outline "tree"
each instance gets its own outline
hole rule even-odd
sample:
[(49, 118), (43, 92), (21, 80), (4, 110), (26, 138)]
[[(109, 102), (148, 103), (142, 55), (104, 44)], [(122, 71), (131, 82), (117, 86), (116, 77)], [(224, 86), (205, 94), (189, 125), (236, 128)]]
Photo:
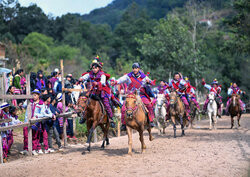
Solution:
[(168, 15), (167, 19), (161, 19), (158, 24), (153, 30), (153, 34), (144, 34), (144, 39), (137, 39), (140, 46), (139, 49), (143, 57), (143, 62), (151, 71), (154, 76), (160, 79), (165, 79), (173, 72), (180, 71), (190, 75), (194, 70), (193, 61), (192, 63), (193, 53), (189, 51), (193, 50), (192, 49), (192, 45), (190, 36), (188, 33), (188, 28), (182, 25), (180, 20), (175, 16)]

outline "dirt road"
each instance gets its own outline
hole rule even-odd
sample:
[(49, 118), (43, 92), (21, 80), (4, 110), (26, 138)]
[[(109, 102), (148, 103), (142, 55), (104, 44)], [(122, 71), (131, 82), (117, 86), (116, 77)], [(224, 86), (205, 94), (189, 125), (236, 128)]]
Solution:
[[(165, 135), (160, 136), (154, 131), (155, 141), (149, 142), (147, 133), (145, 131), (145, 137), (147, 148), (145, 153), (141, 155), (138, 134), (133, 134), (133, 142), (134, 152), (132, 156), (127, 155), (127, 136), (110, 139), (111, 145), (104, 150), (100, 150), (101, 142), (94, 145), (91, 153), (81, 154), (86, 149), (81, 145), (71, 146), (62, 153), (51, 154), (34, 157), (23, 157), (0, 166), (0, 177), (15, 176), (100, 176), (164, 176), (186, 176), (200, 176), (237, 177), (250, 175), (250, 115), (243, 115), (240, 129), (230, 129), (230, 118), (224, 117), (218, 121), (218, 130), (208, 130), (209, 124), (208, 119), (196, 123), (196, 129), (187, 129), (185, 137), (181, 137), (173, 138), (173, 133), (172, 126), (168, 128)], [(176, 135), (180, 135), (180, 129), (179, 128)]]

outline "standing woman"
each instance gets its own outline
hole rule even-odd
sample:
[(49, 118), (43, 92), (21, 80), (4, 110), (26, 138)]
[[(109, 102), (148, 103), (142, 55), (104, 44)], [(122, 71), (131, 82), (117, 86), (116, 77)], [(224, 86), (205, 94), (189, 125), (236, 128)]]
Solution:
[[(13, 86), (9, 86), (9, 87), (6, 94), (9, 95), (15, 95), (15, 87)], [(15, 106), (15, 108), (18, 104), (17, 105), (17, 100), (15, 99), (11, 100), (6, 101), (11, 105)]]
[(37, 74), (37, 78), (36, 89), (40, 90), (41, 92), (41, 90), (46, 88), (46, 84), (45, 77), (43, 75), (42, 71), (38, 71)]
[(20, 70), (16, 70), (18, 71), (16, 72), (14, 77), (13, 86), (15, 86), (15, 88), (19, 89), (21, 95), (22, 91), (21, 82), (21, 78), (22, 78), (24, 74), (23, 69), (18, 69)]

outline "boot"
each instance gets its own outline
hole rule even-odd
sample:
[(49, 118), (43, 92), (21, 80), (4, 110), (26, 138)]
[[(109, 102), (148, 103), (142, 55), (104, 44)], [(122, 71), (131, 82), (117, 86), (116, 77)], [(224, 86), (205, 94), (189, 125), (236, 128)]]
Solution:
[(79, 124), (84, 124), (86, 120), (85, 118), (81, 118), (79, 121)]
[(112, 128), (116, 128), (116, 126), (114, 122), (113, 117), (109, 118), (109, 120), (111, 129)]
[(120, 128), (121, 131), (126, 131), (126, 125), (122, 124), (122, 126)]

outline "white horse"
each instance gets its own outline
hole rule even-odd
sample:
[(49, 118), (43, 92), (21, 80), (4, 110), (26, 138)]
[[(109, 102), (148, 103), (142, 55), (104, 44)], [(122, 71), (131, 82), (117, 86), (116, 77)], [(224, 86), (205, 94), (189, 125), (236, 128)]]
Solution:
[(161, 128), (163, 128), (163, 134), (165, 134), (165, 128), (167, 127), (165, 119), (166, 113), (167, 115), (165, 103), (166, 99), (164, 94), (157, 94), (157, 99), (155, 109), (155, 115), (156, 119), (155, 120), (157, 125), (158, 131), (159, 129), (158, 133), (160, 136), (161, 132)]
[(210, 92), (208, 96), (209, 100), (209, 102), (207, 108), (208, 116), (210, 120), (210, 127), (209, 129), (211, 130), (213, 126), (215, 130), (216, 129), (216, 125), (218, 117), (217, 116), (217, 109), (218, 111), (217, 104), (215, 98), (215, 94), (212, 92)]

